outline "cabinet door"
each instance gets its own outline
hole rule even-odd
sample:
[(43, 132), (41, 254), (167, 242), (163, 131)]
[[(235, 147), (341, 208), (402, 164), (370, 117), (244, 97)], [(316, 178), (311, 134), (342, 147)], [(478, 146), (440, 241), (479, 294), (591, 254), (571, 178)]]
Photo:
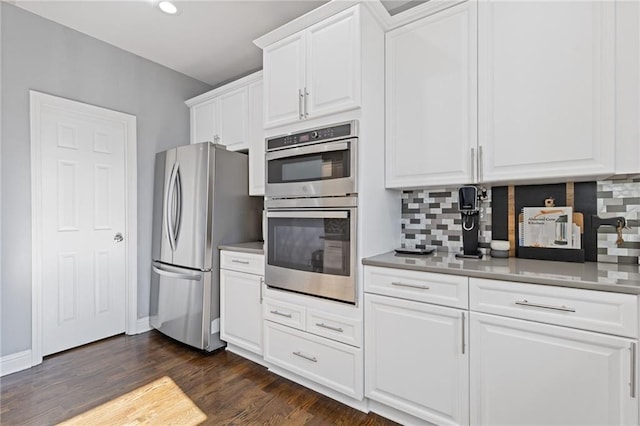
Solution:
[(249, 106), (249, 195), (256, 196), (264, 196), (265, 176), (265, 144), (263, 118), (263, 83), (262, 80), (248, 86)]
[(217, 122), (218, 106), (217, 98), (198, 105), (194, 105), (190, 110), (191, 124), (191, 144), (209, 141), (211, 142), (215, 142), (218, 134)]
[(360, 11), (357, 7), (345, 11), (308, 28), (306, 35), (306, 93), (304, 109), (305, 116), (309, 118), (315, 118), (319, 116), (355, 108), (360, 105), (361, 85)]
[(241, 88), (221, 95), (218, 100), (220, 110), (219, 115), (219, 134), (220, 138), (219, 142), (227, 146), (228, 149), (235, 151), (243, 149), (248, 149), (248, 107), (247, 102), (248, 90), (246, 86)]
[(485, 0), (479, 3), (479, 133), (481, 180), (489, 182), (532, 179), (606, 175), (614, 172), (615, 135), (614, 131), (615, 3), (604, 1), (523, 1), (513, 2)]
[(471, 352), (471, 425), (624, 425), (638, 424), (637, 375), (637, 361), (634, 356), (636, 341), (602, 334), (472, 312), (471, 317), (470, 341)]
[(264, 76), (264, 123), (267, 128), (298, 121), (302, 118), (303, 99), (301, 95), (304, 88), (304, 41), (303, 32), (299, 32), (265, 48), (263, 52)]
[(375, 295), (365, 294), (365, 392), (367, 397), (433, 423), (450, 425), (459, 424), (468, 424), (468, 352), (466, 346), (466, 321), (464, 311), (416, 302)]
[(220, 269), (221, 313), (221, 339), (228, 342), (260, 355), (262, 354), (262, 317), (261, 294), (262, 276)]
[(469, 1), (387, 33), (386, 42), (386, 187), (393, 188), (417, 186), (462, 184), (474, 181), (473, 150), (477, 144), (477, 58), (476, 1)]

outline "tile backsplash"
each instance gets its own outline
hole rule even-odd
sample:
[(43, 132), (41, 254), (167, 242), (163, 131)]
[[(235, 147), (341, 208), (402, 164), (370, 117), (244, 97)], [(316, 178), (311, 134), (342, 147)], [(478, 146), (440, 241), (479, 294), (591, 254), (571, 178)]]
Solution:
[[(439, 250), (446, 250), (456, 252), (460, 251), (462, 247), (462, 232), (461, 217), (458, 208), (458, 186), (440, 189), (421, 189), (408, 191), (403, 191), (402, 198), (401, 237), (402, 247), (415, 248), (435, 247)], [(481, 203), (479, 240), (481, 248), (488, 248), (491, 240), (491, 191), (488, 189), (487, 200)]]
[[(462, 231), (460, 214), (458, 208), (458, 187), (448, 187), (436, 189), (419, 189), (402, 191), (401, 243), (403, 247), (418, 248), (435, 247), (439, 250), (458, 252), (462, 247)], [(624, 229), (623, 234), (624, 244), (616, 246), (617, 235), (613, 227), (600, 227), (597, 234), (597, 260), (600, 262), (637, 264), (640, 254), (640, 178), (633, 179), (600, 181), (596, 182), (597, 194), (597, 214), (602, 218), (621, 216), (625, 217), (631, 229)], [(488, 249), (492, 236), (492, 220), (491, 189), (488, 189), (487, 200), (481, 202), (480, 231), (479, 238), (481, 248)]]
[(621, 216), (625, 218), (630, 229), (624, 229), (622, 236), (624, 241), (619, 247), (616, 243), (617, 235), (616, 230), (612, 227), (599, 227), (597, 238), (597, 257), (599, 262), (621, 263), (628, 263), (637, 264), (640, 253), (640, 178), (624, 180), (597, 181), (597, 209), (599, 217), (604, 218)]

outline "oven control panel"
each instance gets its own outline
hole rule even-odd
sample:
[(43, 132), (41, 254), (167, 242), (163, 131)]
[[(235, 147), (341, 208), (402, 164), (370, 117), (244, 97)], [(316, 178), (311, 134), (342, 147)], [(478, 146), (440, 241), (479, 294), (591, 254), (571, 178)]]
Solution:
[(310, 143), (323, 142), (350, 137), (357, 137), (357, 123), (356, 120), (328, 127), (313, 129), (267, 139), (267, 143), (266, 150), (270, 151), (287, 148)]

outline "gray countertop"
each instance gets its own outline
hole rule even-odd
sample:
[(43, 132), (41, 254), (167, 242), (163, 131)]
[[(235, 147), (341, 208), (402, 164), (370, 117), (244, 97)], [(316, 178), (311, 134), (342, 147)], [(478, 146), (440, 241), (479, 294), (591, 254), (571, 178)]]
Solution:
[(640, 267), (636, 265), (624, 265), (592, 262), (578, 263), (547, 261), (513, 258), (502, 259), (485, 256), (482, 260), (466, 259), (456, 259), (453, 253), (445, 252), (436, 252), (430, 255), (400, 255), (392, 252), (363, 259), (362, 264), (367, 265), (467, 276), (472, 277), (577, 288), (640, 295)]
[(220, 245), (217, 247), (221, 250), (224, 250), (247, 253), (258, 254), (262, 255), (264, 252), (263, 245), (265, 244), (261, 241), (255, 241), (253, 242), (247, 242), (235, 244), (224, 245)]

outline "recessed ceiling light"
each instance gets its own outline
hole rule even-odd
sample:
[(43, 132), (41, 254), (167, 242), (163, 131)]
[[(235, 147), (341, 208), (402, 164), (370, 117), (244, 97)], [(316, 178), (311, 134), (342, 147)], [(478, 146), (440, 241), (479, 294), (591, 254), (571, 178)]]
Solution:
[(158, 4), (158, 8), (165, 13), (172, 15), (176, 14), (178, 11), (178, 9), (172, 2), (164, 0), (165, 1), (160, 1)]

